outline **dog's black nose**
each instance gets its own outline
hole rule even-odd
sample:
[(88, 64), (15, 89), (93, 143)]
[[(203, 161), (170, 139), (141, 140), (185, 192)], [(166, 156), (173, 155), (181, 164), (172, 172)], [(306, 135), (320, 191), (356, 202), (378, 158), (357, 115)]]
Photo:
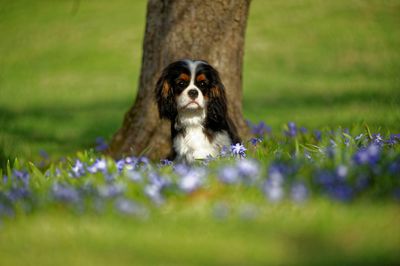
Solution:
[(197, 98), (198, 96), (198, 91), (196, 89), (192, 89), (188, 91), (188, 93), (189, 97), (193, 100)]

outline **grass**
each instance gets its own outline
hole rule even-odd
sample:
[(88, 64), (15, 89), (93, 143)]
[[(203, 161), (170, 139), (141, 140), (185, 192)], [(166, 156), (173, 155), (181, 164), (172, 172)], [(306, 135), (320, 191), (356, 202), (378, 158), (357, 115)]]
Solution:
[[(0, 43), (0, 147), (5, 156), (22, 156), (33, 159), (42, 148), (55, 157), (73, 153), (77, 150), (90, 147), (98, 136), (110, 138), (121, 124), (123, 115), (133, 102), (138, 82), (145, 17), (146, 1), (63, 1), (59, 2), (3, 1), (1, 9), (0, 31), (4, 37)], [(381, 128), (393, 131), (400, 130), (400, 82), (398, 76), (400, 69), (400, 37), (398, 26), (400, 5), (395, 1), (337, 1), (333, 2), (313, 1), (259, 1), (252, 2), (246, 38), (244, 74), (244, 111), (246, 118), (255, 121), (264, 120), (277, 131), (288, 121), (294, 121), (307, 127), (343, 126), (349, 127), (356, 123), (366, 123), (373, 129)]]
[(398, 263), (399, 230), (396, 225), (399, 218), (398, 205), (373, 205), (364, 203), (347, 206), (339, 205), (323, 201), (317, 201), (305, 206), (286, 204), (275, 206), (264, 206), (262, 218), (254, 220), (237, 219), (234, 214), (226, 220), (220, 220), (213, 218), (210, 208), (201, 201), (191, 201), (182, 206), (168, 206), (159, 214), (146, 220), (140, 220), (117, 216), (79, 216), (56, 210), (27, 217), (22, 217), (6, 225), (0, 236), (1, 264), (6, 265), (184, 265), (293, 265), (388, 265)]
[[(327, 265), (359, 264), (366, 265), (399, 264), (400, 232), (398, 228), (399, 208), (397, 203), (384, 200), (364, 200), (349, 204), (340, 204), (317, 197), (303, 206), (287, 202), (274, 205), (258, 201), (260, 214), (254, 219), (243, 219), (240, 214), (241, 205), (257, 196), (242, 190), (234, 190), (220, 195), (220, 200), (232, 205), (232, 212), (223, 221), (213, 216), (212, 209), (217, 200), (200, 197), (169, 201), (164, 207), (155, 210), (147, 220), (125, 217), (109, 212), (99, 215), (91, 213), (77, 214), (58, 206), (5, 220), (0, 225), (0, 265), (7, 265), (180, 265), (213, 265), (217, 264), (260, 265), (272, 264)], [(138, 83), (145, 18), (146, 1), (0, 1), (0, 162), (17, 155), (22, 161), (39, 160), (39, 150), (46, 150), (52, 158), (64, 157), (93, 146), (97, 136), (109, 139), (121, 124), (124, 113), (133, 102)], [(273, 133), (280, 132), (286, 122), (293, 121), (310, 129), (346, 127), (353, 128), (367, 123), (373, 132), (400, 133), (400, 27), (400, 2), (371, 0), (365, 1), (329, 1), (307, 0), (269, 1), (253, 0), (247, 30), (244, 67), (244, 111), (246, 118), (256, 122), (262, 120), (273, 127)]]

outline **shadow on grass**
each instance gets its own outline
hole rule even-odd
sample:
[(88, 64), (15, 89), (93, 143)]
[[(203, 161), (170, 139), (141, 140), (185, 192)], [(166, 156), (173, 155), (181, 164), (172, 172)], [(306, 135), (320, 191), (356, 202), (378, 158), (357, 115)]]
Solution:
[[(53, 146), (59, 150), (59, 154), (73, 152), (79, 149), (93, 147), (96, 138), (101, 136), (109, 139), (122, 123), (123, 116), (130, 106), (130, 101), (120, 101), (118, 102), (101, 102), (93, 104), (88, 104), (80, 106), (71, 106), (65, 105), (28, 108), (20, 110), (15, 110), (11, 108), (0, 107), (0, 140), (1, 162), (6, 158), (12, 157), (8, 148), (19, 145), (24, 144), (40, 146), (45, 144)], [(17, 147), (15, 153), (19, 153)]]
[(244, 100), (244, 107), (248, 108), (264, 106), (268, 106), (272, 108), (289, 109), (294, 106), (318, 107), (323, 108), (331, 106), (339, 107), (338, 108), (356, 103), (370, 105), (370, 104), (399, 105), (400, 103), (400, 91), (395, 91), (391, 92), (385, 91), (381, 92), (377, 91), (373, 91), (357, 92), (351, 91), (337, 95), (333, 95), (329, 92), (314, 94), (303, 94), (300, 89), (299, 92), (282, 95), (278, 97), (269, 97), (267, 93), (264, 92), (259, 94), (255, 93), (252, 95), (245, 95)]

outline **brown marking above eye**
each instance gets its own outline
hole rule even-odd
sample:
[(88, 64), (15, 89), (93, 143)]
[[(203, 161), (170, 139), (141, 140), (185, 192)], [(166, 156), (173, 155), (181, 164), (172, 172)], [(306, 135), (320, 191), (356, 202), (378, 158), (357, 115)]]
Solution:
[(162, 89), (162, 96), (165, 98), (167, 98), (169, 94), (170, 90), (170, 86), (168, 82), (166, 81), (164, 81)]
[(205, 81), (207, 79), (205, 75), (206, 74), (200, 74), (196, 77), (196, 81), (198, 82)]
[(178, 80), (189, 81), (190, 80), (190, 76), (184, 73), (181, 73), (179, 77), (178, 76)]

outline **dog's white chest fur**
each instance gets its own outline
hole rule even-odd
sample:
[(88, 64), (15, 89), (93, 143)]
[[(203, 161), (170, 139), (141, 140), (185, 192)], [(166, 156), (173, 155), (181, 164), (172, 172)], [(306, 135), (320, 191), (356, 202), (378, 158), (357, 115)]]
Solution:
[(177, 159), (180, 161), (193, 162), (199, 159), (205, 159), (209, 156), (214, 157), (218, 155), (224, 145), (228, 147), (232, 144), (230, 138), (226, 131), (217, 132), (210, 138), (205, 134), (201, 122), (205, 119), (201, 116), (195, 116), (193, 117), (181, 117), (180, 123), (185, 125), (184, 133), (178, 135), (174, 138), (173, 143), (174, 149), (177, 154)]

